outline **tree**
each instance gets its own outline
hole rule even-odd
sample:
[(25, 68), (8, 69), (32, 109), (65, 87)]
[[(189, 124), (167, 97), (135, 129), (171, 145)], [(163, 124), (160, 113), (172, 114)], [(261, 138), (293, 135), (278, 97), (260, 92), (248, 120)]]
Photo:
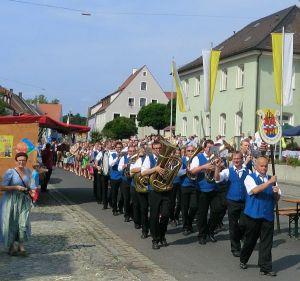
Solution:
[(139, 123), (139, 126), (150, 126), (157, 130), (159, 135), (161, 129), (164, 129), (167, 125), (168, 127), (168, 123), (166, 120), (165, 116), (167, 108), (167, 105), (158, 103), (157, 104), (153, 103), (149, 104), (149, 105), (142, 107), (137, 116), (137, 119)]
[(54, 104), (59, 104), (60, 102), (60, 100), (56, 98), (54, 99), (49, 103)]
[(68, 114), (63, 116), (63, 122), (66, 123), (67, 123), (68, 117), (70, 115), (69, 122), (71, 124), (82, 125), (86, 125), (87, 121), (87, 118), (82, 116), (78, 113), (74, 115), (73, 114)]
[(102, 140), (102, 135), (100, 131), (96, 130), (92, 130), (90, 133), (91, 142), (93, 143), (98, 142)]
[(41, 94), (41, 95), (36, 96), (32, 99), (27, 99), (26, 101), (32, 104), (48, 104), (48, 100), (46, 96)]
[[(165, 113), (165, 119), (168, 124), (170, 124), (171, 112), (171, 100), (170, 100), (167, 105), (167, 107)], [(176, 99), (173, 99), (172, 106), (172, 125), (174, 126), (176, 122)]]
[(105, 125), (101, 133), (108, 138), (115, 139), (126, 139), (134, 135), (136, 135), (137, 131), (137, 128), (135, 123), (132, 119), (124, 117), (119, 117), (115, 119), (105, 124)]
[(8, 113), (6, 109), (7, 104), (0, 98), (0, 116), (4, 116), (8, 114)]

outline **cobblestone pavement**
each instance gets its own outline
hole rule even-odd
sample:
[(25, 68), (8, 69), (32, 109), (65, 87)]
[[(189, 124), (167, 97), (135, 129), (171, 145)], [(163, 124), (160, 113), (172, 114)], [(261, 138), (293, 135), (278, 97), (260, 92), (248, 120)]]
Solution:
[(28, 257), (11, 257), (5, 252), (4, 247), (0, 248), (0, 281), (26, 280), (35, 281), (58, 280), (86, 280), (90, 281), (97, 280), (174, 280), (176, 279), (168, 274), (146, 257), (130, 246), (108, 228), (80, 207), (75, 205), (54, 188), (50, 188), (50, 192), (42, 196), (39, 207), (33, 208), (31, 213), (32, 231), (31, 239), (27, 243)]

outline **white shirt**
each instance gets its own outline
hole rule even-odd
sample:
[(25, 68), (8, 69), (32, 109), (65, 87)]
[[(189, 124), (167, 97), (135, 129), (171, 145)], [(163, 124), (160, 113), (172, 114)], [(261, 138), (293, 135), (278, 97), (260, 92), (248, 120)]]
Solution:
[(122, 156), (119, 162), (118, 167), (118, 171), (121, 172), (122, 172), (124, 168), (123, 168), (125, 161), (125, 156)]
[[(150, 169), (151, 167), (150, 159), (148, 155), (147, 155), (141, 167), (141, 172), (145, 172), (143, 171)], [(157, 156), (153, 154), (154, 159), (157, 161)]]
[[(220, 180), (215, 182), (217, 182), (217, 183), (225, 181), (228, 181), (229, 179), (229, 168), (225, 168), (227, 169), (223, 169), (220, 173)], [(238, 174), (239, 178), (241, 178), (244, 170), (245, 171), (247, 170), (243, 167), (240, 169), (238, 169), (234, 166), (232, 166), (235, 172)], [(251, 172), (251, 170), (249, 170), (249, 175)]]
[(102, 160), (103, 156), (103, 152), (101, 151), (99, 151), (95, 159), (95, 161), (99, 161)]
[[(251, 195), (253, 194), (253, 191), (252, 191), (257, 185), (255, 181), (251, 176), (247, 175), (247, 177), (245, 179), (244, 183), (248, 194)], [(264, 176), (260, 175), (257, 171), (255, 172), (256, 176), (260, 177), (260, 178), (263, 182), (264, 183), (268, 181), (269, 180), (267, 175)], [(281, 195), (281, 191), (280, 188), (278, 194)], [(276, 185), (277, 187), (277, 184)]]
[(114, 160), (112, 154), (115, 153), (117, 154), (118, 153), (114, 150), (110, 150), (109, 153), (109, 167), (111, 167), (115, 165), (118, 160), (118, 158), (117, 156)]
[(135, 163), (130, 165), (130, 171), (135, 168), (141, 168), (142, 164), (142, 159), (140, 156)]
[[(200, 163), (198, 158), (197, 155), (193, 158), (193, 159), (190, 165), (190, 170), (194, 169), (196, 167), (200, 166)], [(207, 160), (209, 160), (209, 156), (204, 152), (203, 154)]]

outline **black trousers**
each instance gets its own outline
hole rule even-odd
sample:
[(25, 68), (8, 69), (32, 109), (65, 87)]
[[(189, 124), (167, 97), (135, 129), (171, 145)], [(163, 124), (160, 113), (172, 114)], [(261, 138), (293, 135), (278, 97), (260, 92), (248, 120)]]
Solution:
[(241, 250), (241, 254), (240, 259), (241, 262), (246, 264), (248, 261), (256, 245), (258, 238), (260, 238), (258, 264), (262, 272), (263, 271), (272, 271), (272, 255), (271, 253), (273, 241), (274, 221), (268, 221), (264, 219), (255, 219), (248, 217), (250, 216), (245, 215), (245, 242)]
[[(198, 233), (199, 231), (198, 237), (201, 238), (206, 238), (207, 234), (209, 233), (213, 233), (217, 226), (219, 222), (219, 218), (220, 208), (219, 199), (216, 191), (204, 192), (198, 191), (198, 204), (197, 221)], [(208, 222), (208, 211), (210, 208), (210, 217)]]
[(123, 197), (124, 203), (124, 217), (128, 218), (130, 217), (131, 209), (131, 198), (130, 187), (130, 183), (128, 181), (124, 180), (122, 180), (121, 187), (121, 193)]
[(120, 186), (122, 182), (122, 179), (118, 179), (118, 180), (111, 179), (110, 181), (111, 191), (112, 210), (113, 212), (117, 212), (118, 210), (118, 195)]
[(52, 168), (47, 168), (48, 170), (45, 174), (44, 178), (41, 183), (41, 191), (46, 191), (47, 189), (48, 184), (52, 173)]
[[(132, 218), (135, 224), (139, 225), (143, 224), (141, 222), (141, 210), (140, 201), (138, 199), (138, 192), (136, 192), (135, 188), (131, 187), (130, 191), (131, 195), (132, 205)], [(148, 210), (147, 211), (147, 218), (148, 216)], [(148, 209), (148, 207), (146, 208)]]
[(93, 171), (94, 176), (93, 183), (93, 193), (95, 198), (97, 199), (97, 182), (98, 178), (97, 174), (98, 176), (98, 171), (94, 166)]
[(140, 215), (141, 219), (142, 231), (144, 233), (148, 233), (149, 231), (149, 218), (148, 214), (149, 208), (149, 197), (150, 195), (147, 191), (146, 193), (136, 192), (140, 207)]
[(181, 209), (181, 187), (180, 183), (175, 183), (177, 184), (173, 184), (173, 187), (171, 192), (170, 207), (170, 219), (171, 221), (175, 220), (179, 220), (179, 217)]
[(228, 212), (229, 227), (229, 231), (231, 246), (231, 251), (240, 251), (241, 249), (241, 241), (244, 235), (245, 229), (245, 222), (243, 210), (245, 205), (244, 202), (240, 202), (229, 200), (227, 200)]
[(150, 195), (150, 230), (152, 237), (154, 241), (159, 241), (165, 237), (165, 234), (167, 230), (167, 227), (170, 214), (170, 202), (171, 192), (161, 192), (151, 191), (149, 197)]
[(221, 225), (224, 218), (226, 214), (227, 208), (227, 201), (226, 197), (228, 192), (228, 184), (227, 182), (225, 183), (219, 183), (219, 188), (217, 192), (217, 196), (219, 200), (219, 220), (218, 225)]
[(100, 174), (100, 179), (98, 185), (100, 187), (99, 194), (102, 194), (102, 198), (103, 206), (106, 207), (108, 206), (109, 201), (108, 188), (109, 176), (101, 175)]
[(198, 209), (198, 192), (196, 188), (194, 187), (181, 187), (181, 191), (182, 209), (183, 229), (190, 230), (192, 230), (192, 224)]

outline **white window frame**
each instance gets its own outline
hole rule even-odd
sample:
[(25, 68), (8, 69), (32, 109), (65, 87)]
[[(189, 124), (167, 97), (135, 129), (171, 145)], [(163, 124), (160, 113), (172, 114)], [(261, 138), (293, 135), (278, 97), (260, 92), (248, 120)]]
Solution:
[(152, 101), (156, 101), (156, 105), (158, 103), (158, 99), (152, 99), (151, 102), (152, 103), (154, 102)]
[(220, 87), (220, 91), (225, 91), (227, 90), (228, 82), (228, 69), (226, 68), (222, 68), (224, 69), (221, 69)]
[[(135, 106), (135, 98), (133, 97), (128, 97), (128, 106), (132, 107)], [(129, 100), (132, 99), (133, 99), (133, 103), (134, 104), (130, 105)]]
[(223, 137), (227, 136), (226, 135), (226, 115), (225, 113), (221, 113), (219, 117), (219, 134)]
[(243, 124), (243, 113), (240, 111), (235, 114), (235, 136), (241, 136), (242, 132), (243, 132), (242, 128)]
[(200, 125), (199, 120), (199, 116), (194, 116), (193, 119), (193, 134), (197, 135), (198, 137), (199, 133), (199, 123)]
[(184, 93), (186, 97), (188, 97), (189, 87), (189, 81), (190, 80), (186, 79), (182, 81), (182, 88)]
[[(115, 112), (113, 112), (113, 119), (112, 120), (116, 119), (117, 118), (122, 116), (121, 113)], [(115, 114), (119, 114), (119, 116), (115, 118), (114, 116)]]
[(187, 134), (187, 117), (183, 117), (182, 120), (182, 136), (185, 136), (186, 138)]
[(145, 105), (144, 106), (146, 106), (147, 104), (147, 98), (145, 97), (140, 97), (139, 100), (139, 106), (140, 108), (143, 107), (142, 105), (141, 107), (141, 99), (145, 99)]
[[(141, 81), (140, 86), (140, 90), (143, 91), (147, 91), (147, 82), (145, 81)], [(144, 82), (146, 86), (145, 89), (142, 89), (142, 85)]]
[[(284, 125), (286, 123), (292, 126), (294, 125), (294, 114), (293, 114), (289, 112), (283, 112), (283, 116), (282, 121)], [(284, 121), (285, 117), (287, 117), (287, 122), (285, 119)]]
[(195, 78), (195, 84), (194, 93), (194, 97), (199, 96), (200, 94), (200, 76), (196, 77)]
[(236, 88), (239, 89), (244, 87), (245, 70), (244, 64), (240, 64), (237, 66), (236, 77)]
[(210, 137), (210, 120), (211, 122), (210, 117), (210, 116), (208, 113), (205, 117), (205, 137)]

